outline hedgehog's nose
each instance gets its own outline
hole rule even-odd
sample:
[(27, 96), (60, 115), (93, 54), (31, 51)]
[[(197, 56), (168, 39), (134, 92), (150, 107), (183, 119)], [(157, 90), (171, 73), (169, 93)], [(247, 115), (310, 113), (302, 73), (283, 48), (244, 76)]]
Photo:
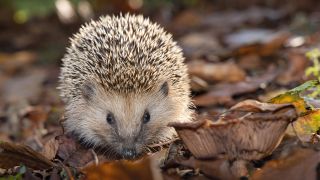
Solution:
[(135, 149), (131, 148), (124, 148), (122, 151), (122, 155), (124, 159), (134, 159), (137, 155), (137, 153)]

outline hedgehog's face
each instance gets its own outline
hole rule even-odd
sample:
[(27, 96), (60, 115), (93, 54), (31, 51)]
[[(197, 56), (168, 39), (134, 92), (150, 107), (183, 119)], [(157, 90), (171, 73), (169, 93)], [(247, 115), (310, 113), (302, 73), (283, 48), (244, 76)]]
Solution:
[(103, 88), (91, 83), (86, 84), (83, 89), (83, 103), (85, 108), (80, 108), (84, 110), (79, 115), (77, 125), (71, 125), (78, 128), (75, 130), (84, 141), (98, 147), (106, 147), (108, 155), (116, 156), (121, 158), (130, 159), (135, 158), (147, 151), (147, 145), (162, 142), (172, 138), (175, 131), (166, 125), (170, 122), (177, 120), (181, 113), (177, 99), (172, 99), (170, 93), (170, 88), (168, 82), (158, 84), (160, 85), (151, 92), (141, 94), (137, 93), (132, 93), (123, 95), (115, 92), (106, 92)]

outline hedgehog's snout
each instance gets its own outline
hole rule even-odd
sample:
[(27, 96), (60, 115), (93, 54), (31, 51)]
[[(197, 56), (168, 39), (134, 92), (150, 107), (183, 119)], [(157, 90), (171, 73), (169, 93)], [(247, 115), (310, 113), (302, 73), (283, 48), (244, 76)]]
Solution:
[(139, 155), (141, 152), (138, 151), (140, 144), (138, 140), (138, 137), (134, 136), (126, 136), (125, 138), (121, 138), (121, 142), (120, 149), (118, 149), (118, 151), (120, 155), (123, 159), (136, 159)]
[(133, 143), (127, 143), (123, 144), (119, 152), (123, 159), (135, 159), (139, 156), (140, 152), (138, 152), (136, 145), (137, 145), (136, 142), (131, 142)]
[(135, 148), (123, 148), (121, 153), (123, 158), (126, 159), (133, 159), (137, 157), (137, 152)]

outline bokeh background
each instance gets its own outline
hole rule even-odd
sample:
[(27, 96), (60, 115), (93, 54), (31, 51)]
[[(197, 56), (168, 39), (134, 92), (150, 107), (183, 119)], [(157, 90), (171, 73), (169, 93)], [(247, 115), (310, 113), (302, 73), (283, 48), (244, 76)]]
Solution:
[[(22, 142), (36, 149), (41, 148), (47, 137), (60, 131), (59, 120), (63, 114), (63, 107), (56, 89), (61, 59), (69, 42), (68, 38), (77, 31), (80, 26), (91, 19), (96, 19), (101, 15), (107, 15), (123, 13), (127, 12), (141, 14), (160, 24), (169, 31), (182, 47), (189, 67), (192, 80), (193, 97), (214, 90), (217, 84), (235, 84), (263, 74), (277, 75), (258, 81), (252, 89), (228, 92), (221, 88), (209, 103), (207, 97), (196, 100), (200, 113), (214, 115), (219, 113), (242, 99), (251, 98), (263, 100), (279, 92), (296, 86), (306, 80), (305, 69), (311, 64), (305, 57), (305, 53), (312, 48), (319, 46), (320, 1), (315, 0), (171, 0), (51, 0), (0, 0), (0, 139), (4, 141)], [(210, 72), (218, 72), (215, 74), (203, 74), (208, 66)], [(268, 66), (273, 66), (276, 71), (267, 72)], [(234, 91), (239, 86), (230, 86)], [(270, 86), (266, 85), (271, 82)]]

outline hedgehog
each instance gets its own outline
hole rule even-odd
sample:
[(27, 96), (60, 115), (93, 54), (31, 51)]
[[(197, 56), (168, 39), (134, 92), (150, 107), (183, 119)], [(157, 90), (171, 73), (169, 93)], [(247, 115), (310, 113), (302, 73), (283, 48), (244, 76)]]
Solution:
[(190, 100), (190, 85), (182, 50), (172, 38), (171, 34), (167, 33), (163, 28), (140, 15), (133, 15), (127, 14), (116, 16), (104, 16), (83, 25), (78, 32), (70, 40), (70, 44), (62, 60), (61, 70), (59, 78), (59, 85), (60, 95), (65, 105), (65, 119), (63, 126), (66, 133), (75, 136), (82, 144), (95, 148), (102, 147), (108, 155), (125, 159), (134, 159), (148, 152), (148, 146), (170, 141), (176, 136), (175, 130), (167, 124), (171, 122), (184, 122), (192, 120), (192, 104)]

